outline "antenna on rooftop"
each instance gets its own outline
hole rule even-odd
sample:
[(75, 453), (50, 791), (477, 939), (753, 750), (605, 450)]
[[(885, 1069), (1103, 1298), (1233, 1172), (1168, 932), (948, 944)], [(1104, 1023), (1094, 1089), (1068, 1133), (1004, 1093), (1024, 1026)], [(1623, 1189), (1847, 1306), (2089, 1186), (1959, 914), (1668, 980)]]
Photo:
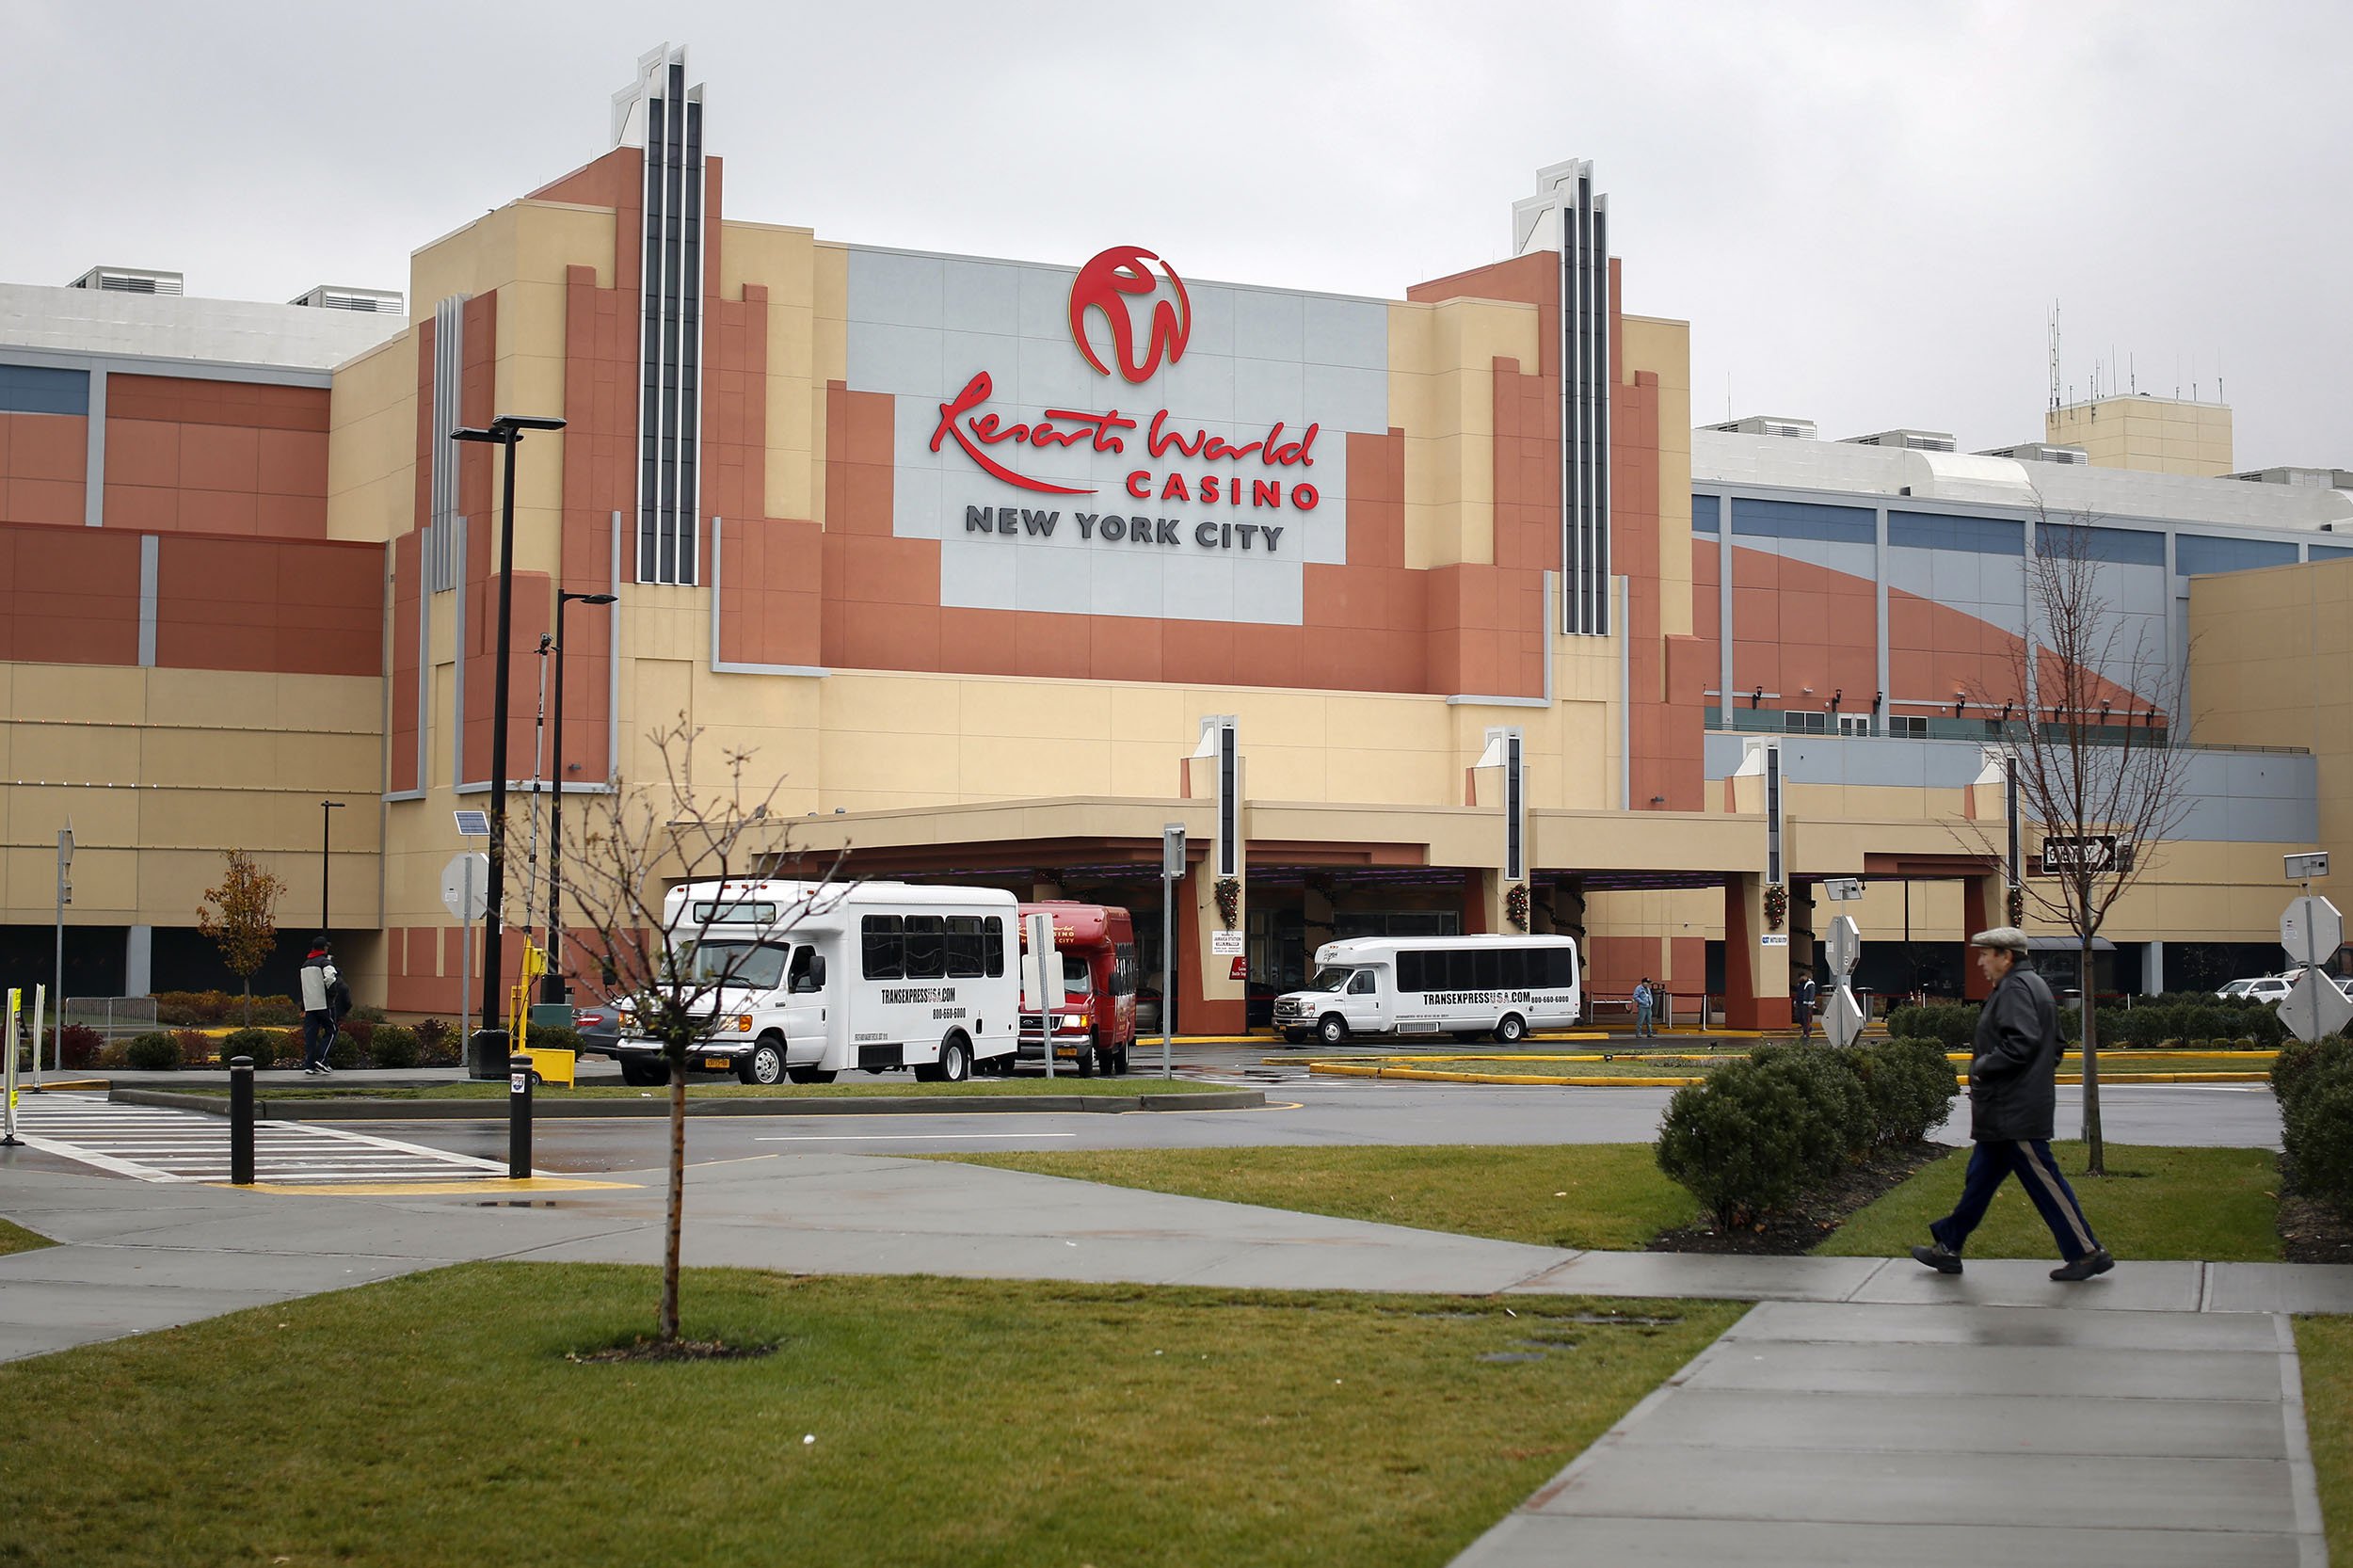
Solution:
[(2049, 397), (2051, 409), (2056, 412), (2061, 406), (2059, 301), (2055, 299), (2048, 313), (2047, 323)]

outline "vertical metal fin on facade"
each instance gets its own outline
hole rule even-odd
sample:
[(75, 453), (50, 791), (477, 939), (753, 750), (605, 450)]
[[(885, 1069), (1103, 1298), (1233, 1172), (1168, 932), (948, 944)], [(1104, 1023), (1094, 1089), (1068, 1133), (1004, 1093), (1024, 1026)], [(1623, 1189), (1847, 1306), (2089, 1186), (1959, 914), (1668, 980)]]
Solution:
[(463, 424), (464, 310), (470, 296), (458, 294), (442, 300), (436, 306), (435, 316), (428, 518), (420, 555), (425, 592), (450, 591), (456, 584), (456, 571), (452, 541), (459, 488), (459, 448), (449, 434)]
[(1524, 732), (1516, 728), (1500, 730), (1504, 756), (1505, 851), (1503, 872), (1507, 883), (1517, 884), (1527, 878), (1526, 847), (1527, 808), (1524, 771)]
[(640, 58), (638, 82), (616, 96), (616, 141), (643, 147), (643, 264), (641, 273), (640, 443), (637, 492), (637, 581), (692, 585), (697, 582), (699, 379), (702, 341), (704, 169), (703, 88), (686, 86), (685, 50), (664, 47)]
[(1763, 747), (1763, 769), (1765, 787), (1764, 813), (1767, 837), (1767, 861), (1765, 882), (1769, 887), (1784, 884), (1784, 837), (1782, 752), (1778, 742), (1767, 742)]
[(1607, 197), (1594, 192), (1591, 160), (1574, 160), (1539, 170), (1537, 195), (1514, 204), (1515, 255), (1557, 248), (1560, 259), (1560, 286), (1563, 524), (1563, 632), (1602, 637), (1611, 633), (1610, 320)]

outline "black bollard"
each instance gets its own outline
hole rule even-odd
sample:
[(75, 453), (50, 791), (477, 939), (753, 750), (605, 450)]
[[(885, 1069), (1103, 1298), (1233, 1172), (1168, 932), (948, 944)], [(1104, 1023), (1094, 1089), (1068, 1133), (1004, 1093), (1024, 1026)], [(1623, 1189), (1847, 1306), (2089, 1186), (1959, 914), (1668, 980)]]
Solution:
[(509, 1057), (509, 1179), (527, 1179), (532, 1174), (532, 1142), (533, 1070), (531, 1058), (523, 1054)]
[(256, 1111), (253, 1064), (249, 1057), (240, 1056), (231, 1060), (230, 1150), (231, 1180), (235, 1185), (252, 1185), (255, 1180), (255, 1122)]

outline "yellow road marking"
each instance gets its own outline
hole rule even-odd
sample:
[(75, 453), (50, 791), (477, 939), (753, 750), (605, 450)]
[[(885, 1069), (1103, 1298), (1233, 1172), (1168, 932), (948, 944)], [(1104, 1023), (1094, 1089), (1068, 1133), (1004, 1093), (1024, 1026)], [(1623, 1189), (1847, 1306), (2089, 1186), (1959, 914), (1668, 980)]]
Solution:
[(579, 1178), (536, 1176), (523, 1179), (493, 1178), (472, 1181), (387, 1183), (341, 1182), (313, 1184), (255, 1183), (244, 1189), (224, 1181), (205, 1184), (224, 1189), (284, 1195), (403, 1196), (632, 1189), (643, 1184)]

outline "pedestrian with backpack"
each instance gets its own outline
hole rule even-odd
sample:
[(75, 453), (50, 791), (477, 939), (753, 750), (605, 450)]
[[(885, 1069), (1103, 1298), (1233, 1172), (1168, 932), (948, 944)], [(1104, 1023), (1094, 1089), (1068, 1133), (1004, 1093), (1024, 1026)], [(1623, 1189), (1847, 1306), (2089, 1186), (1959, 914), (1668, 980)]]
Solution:
[(342, 1017), (351, 1010), (351, 997), (333, 961), (329, 940), (323, 934), (312, 942), (300, 972), (300, 990), (303, 1012), (303, 1071), (310, 1076), (324, 1076), (332, 1072), (327, 1061)]

